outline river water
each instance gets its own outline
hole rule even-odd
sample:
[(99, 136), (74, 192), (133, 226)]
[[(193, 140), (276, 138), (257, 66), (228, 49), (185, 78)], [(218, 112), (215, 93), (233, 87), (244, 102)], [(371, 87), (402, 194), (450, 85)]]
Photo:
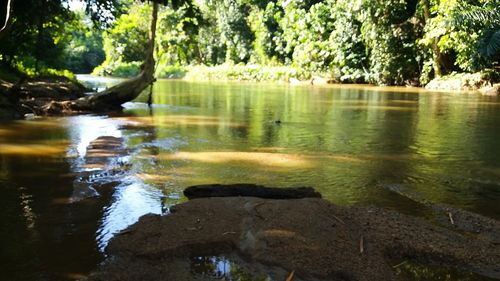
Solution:
[[(77, 280), (94, 268), (105, 258), (103, 252), (110, 238), (147, 213), (168, 213), (168, 207), (183, 201), (182, 190), (190, 185), (213, 183), (255, 183), (275, 187), (312, 186), (321, 192), (324, 198), (341, 205), (373, 205), (423, 217), (430, 216), (428, 204), (444, 203), (500, 220), (500, 98), (470, 93), (431, 92), (405, 88), (379, 88), (364, 86), (293, 86), (284, 84), (192, 82), (160, 80), (154, 87), (152, 108), (146, 107), (147, 93), (125, 106), (125, 112), (111, 116), (94, 115), (54, 118), (44, 118), (0, 124), (0, 249), (1, 274), (5, 280)], [(115, 176), (107, 175), (86, 180), (80, 176), (89, 170), (83, 164), (88, 144), (101, 136), (121, 137), (130, 154), (123, 159), (128, 173)], [(114, 81), (84, 78), (95, 87), (102, 88)], [(484, 280), (472, 275), (459, 280)], [(81, 188), (88, 189), (90, 196), (81, 196)]]

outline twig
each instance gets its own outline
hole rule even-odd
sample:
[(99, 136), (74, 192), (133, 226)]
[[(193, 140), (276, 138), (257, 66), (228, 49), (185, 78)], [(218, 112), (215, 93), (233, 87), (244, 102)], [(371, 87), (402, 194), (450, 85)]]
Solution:
[(449, 219), (452, 225), (456, 224), (454, 222), (453, 216), (452, 218), (452, 213), (450, 212), (448, 212)]
[(292, 281), (294, 277), (295, 271), (292, 271), (288, 277), (287, 277), (286, 281)]
[(341, 223), (345, 225), (345, 222), (338, 217), (334, 215), (332, 215), (333, 217), (334, 218)]
[(253, 208), (255, 212), (256, 216), (263, 220), (266, 220), (264, 216), (258, 211), (257, 207), (261, 207), (260, 206), (265, 204), (268, 202), (260, 202), (262, 203), (258, 203), (253, 206)]
[(361, 236), (359, 244), (360, 252), (360, 254), (363, 254), (364, 252), (364, 238), (365, 237)]
[(256, 204), (252, 207), (255, 209), (260, 206), (265, 204), (268, 202), (261, 202)]
[(237, 234), (235, 233), (237, 232), (231, 232), (233, 231), (229, 232), (225, 232), (221, 235)]
[(397, 268), (407, 263), (409, 261), (406, 260), (394, 266), (393, 267), (393, 268)]
[(125, 230), (119, 232), (115, 234), (117, 236), (131, 233), (132, 232), (134, 231), (132, 230), (125, 229)]

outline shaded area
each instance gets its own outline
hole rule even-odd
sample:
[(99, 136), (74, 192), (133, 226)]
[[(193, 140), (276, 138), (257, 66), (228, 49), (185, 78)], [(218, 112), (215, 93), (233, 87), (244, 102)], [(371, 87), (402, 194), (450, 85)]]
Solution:
[(317, 192), (312, 188), (308, 187), (288, 188), (272, 188), (251, 184), (218, 185), (204, 185), (188, 187), (188, 188), (184, 190), (184, 195), (190, 199), (212, 197), (239, 197), (237, 196), (255, 197), (271, 199), (296, 199), (313, 197), (317, 198), (321, 198), (321, 194)]

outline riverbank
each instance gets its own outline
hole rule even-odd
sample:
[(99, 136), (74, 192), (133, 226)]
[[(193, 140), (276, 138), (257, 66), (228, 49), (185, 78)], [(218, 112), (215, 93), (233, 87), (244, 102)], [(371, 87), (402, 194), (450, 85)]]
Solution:
[[(425, 265), (436, 265), (474, 273), (492, 278), (500, 278), (498, 267), (500, 260), (500, 222), (460, 210), (451, 208), (441, 215), (448, 218), (438, 226), (421, 219), (386, 210), (369, 207), (340, 207), (320, 198), (310, 198), (287, 200), (266, 199), (253, 197), (198, 198), (172, 207), (168, 216), (150, 215), (144, 216), (137, 223), (115, 236), (107, 247), (108, 259), (100, 269), (88, 277), (87, 281), (108, 280), (213, 280), (206, 274), (202, 276), (194, 274), (192, 261), (198, 257), (227, 257), (246, 271), (251, 276), (269, 276), (273, 280), (416, 280), (409, 276), (398, 274), (396, 269), (401, 263), (416, 262)], [(424, 272), (433, 281), (433, 271)]]
[(44, 113), (43, 107), (54, 101), (74, 100), (84, 96), (84, 93), (88, 91), (85, 87), (78, 82), (69, 78), (60, 76), (55, 76), (51, 77), (41, 77), (20, 79), (13, 83), (0, 79), (0, 120), (20, 119), (26, 114), (30, 114), (39, 115)]
[[(237, 65), (229, 64), (223, 64), (214, 66), (195, 65), (189, 66), (176, 66), (160, 65), (155, 73), (157, 77), (163, 79), (184, 79), (190, 81), (250, 81), (259, 82), (263, 81), (272, 82), (284, 82), (292, 84), (349, 84), (353, 83), (364, 84), (369, 84), (367, 80), (361, 77), (356, 79), (345, 77), (336, 77), (330, 73), (322, 72), (313, 72), (290, 66)], [(475, 73), (455, 73), (430, 80), (429, 84), (423, 85), (412, 84), (404, 86), (421, 87), (429, 90), (450, 91), (479, 91), (484, 94), (494, 95), (500, 93), (500, 76), (494, 70)], [(136, 63), (126, 63), (107, 69), (99, 68), (93, 73), (96, 75), (108, 75), (116, 77), (131, 77), (139, 73), (140, 68), (140, 64)]]
[(428, 83), (425, 87), (425, 89), (432, 90), (455, 91), (479, 91), (484, 94), (491, 95), (496, 95), (500, 94), (500, 74), (493, 72), (484, 72), (482, 73), (456, 73), (434, 79)]
[[(157, 78), (174, 79), (184, 79), (194, 81), (205, 81), (209, 80), (220, 81), (253, 81), (258, 82), (262, 81), (277, 82), (301, 81), (310, 80), (315, 76), (328, 77), (328, 73), (313, 72), (295, 67), (287, 66), (238, 65), (230, 64), (224, 64), (213, 66), (198, 65), (186, 66), (178, 66), (160, 65), (156, 71)], [(121, 77), (125, 78), (135, 76), (140, 70), (140, 65), (133, 63), (126, 63), (106, 69), (98, 68), (92, 73), (95, 75), (108, 75), (116, 77)], [(331, 78), (326, 78), (329, 80), (334, 80)]]

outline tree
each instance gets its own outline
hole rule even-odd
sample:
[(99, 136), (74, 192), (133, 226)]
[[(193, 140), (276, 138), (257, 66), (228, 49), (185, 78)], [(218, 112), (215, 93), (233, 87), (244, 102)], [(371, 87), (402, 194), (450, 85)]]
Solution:
[(451, 22), (458, 29), (466, 32), (475, 31), (478, 33), (477, 43), (479, 55), (474, 63), (474, 67), (478, 68), (490, 66), (496, 63), (497, 65), (500, 61), (500, 1), (496, 0), (483, 1), (485, 2), (481, 5), (463, 5), (457, 6), (456, 10), (453, 15)]
[(151, 22), (150, 33), (146, 51), (144, 63), (141, 67), (141, 72), (135, 77), (120, 83), (104, 91), (78, 99), (74, 101), (52, 102), (43, 109), (49, 113), (69, 111), (105, 111), (120, 108), (123, 103), (133, 100), (145, 89), (155, 81), (154, 76), (154, 70), (155, 66), (154, 53), (156, 34), (156, 28), (158, 17), (158, 2), (153, 2), (152, 17)]
[(106, 57), (103, 48), (102, 29), (98, 27), (95, 23), (91, 22), (88, 17), (82, 10), (75, 13), (73, 20), (66, 23), (65, 28), (65, 35), (67, 39), (65, 43), (60, 67), (67, 69), (74, 73), (90, 73), (99, 65), (103, 62)]

